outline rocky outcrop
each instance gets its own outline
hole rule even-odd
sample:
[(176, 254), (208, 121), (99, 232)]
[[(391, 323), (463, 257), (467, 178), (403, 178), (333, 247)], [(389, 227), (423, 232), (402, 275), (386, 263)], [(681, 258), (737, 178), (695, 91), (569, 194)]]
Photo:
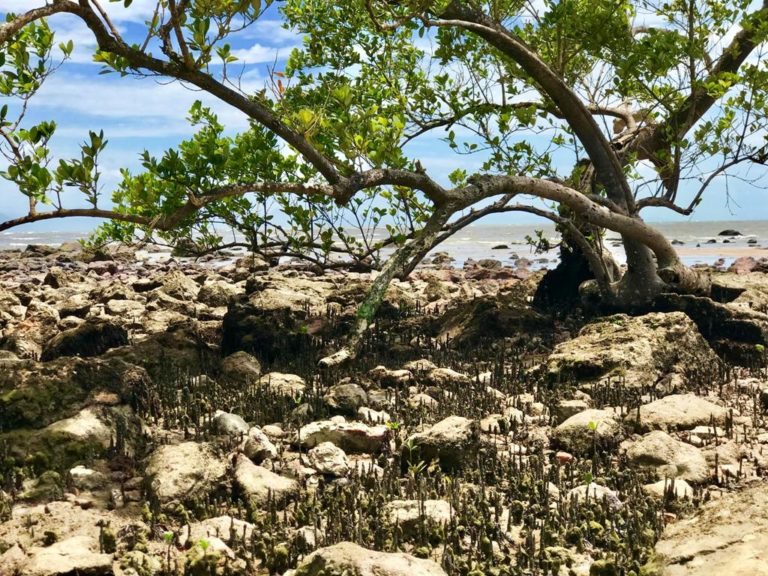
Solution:
[(292, 576), (413, 576), (447, 576), (440, 566), (432, 561), (419, 559), (405, 553), (390, 553), (378, 552), (364, 548), (350, 542), (343, 542), (333, 546), (319, 549), (308, 556), (300, 563), (296, 570), (288, 573)]
[(476, 421), (458, 416), (451, 416), (434, 425), (426, 431), (417, 433), (409, 437), (403, 445), (401, 460), (404, 466), (414, 463), (423, 462), (428, 463), (435, 459), (440, 463), (441, 467), (451, 470), (475, 464), (482, 442), (479, 425)]
[(768, 572), (765, 544), (768, 540), (768, 487), (762, 482), (741, 492), (729, 493), (707, 504), (692, 518), (679, 521), (667, 527), (656, 547), (665, 576), (697, 576), (705, 574), (720, 575), (767, 576)]
[(98, 356), (110, 349), (128, 344), (128, 334), (125, 328), (113, 321), (87, 321), (79, 326), (60, 333), (44, 345), (40, 361), (49, 361), (62, 356), (72, 356), (89, 357)]
[(146, 474), (150, 496), (161, 505), (168, 505), (188, 501), (194, 498), (200, 499), (213, 491), (226, 475), (227, 465), (214, 451), (211, 445), (192, 442), (185, 442), (177, 445), (160, 446), (150, 457), (146, 467)]
[(681, 430), (692, 429), (698, 426), (705, 426), (713, 422), (718, 425), (723, 425), (728, 414), (728, 410), (694, 394), (690, 393), (670, 395), (641, 406), (635, 411), (631, 411), (626, 418), (627, 422), (644, 430)]
[(553, 434), (555, 442), (566, 449), (582, 454), (588, 454), (597, 449), (604, 449), (614, 447), (621, 441), (623, 432), (621, 424), (612, 413), (604, 410), (589, 409), (572, 416), (556, 427)]
[(699, 449), (691, 445), (680, 441), (661, 431), (653, 431), (636, 441), (625, 445), (630, 463), (635, 466), (654, 469), (658, 478), (677, 478), (697, 483), (703, 482), (710, 478), (712, 473), (704, 455)]
[(346, 452), (359, 453), (379, 453), (387, 446), (390, 436), (388, 428), (383, 425), (370, 426), (357, 422), (339, 422), (332, 420), (314, 422), (303, 427), (299, 430), (297, 442), (308, 448), (312, 448), (326, 442), (334, 444)]
[(671, 391), (683, 388), (687, 385), (686, 372), (691, 366), (716, 365), (718, 360), (692, 320), (682, 312), (667, 313), (653, 313), (638, 317), (617, 315), (595, 321), (583, 328), (576, 338), (557, 345), (547, 361), (548, 376), (552, 380), (559, 381), (596, 382), (608, 379), (620, 380), (627, 386), (650, 386), (660, 383)]

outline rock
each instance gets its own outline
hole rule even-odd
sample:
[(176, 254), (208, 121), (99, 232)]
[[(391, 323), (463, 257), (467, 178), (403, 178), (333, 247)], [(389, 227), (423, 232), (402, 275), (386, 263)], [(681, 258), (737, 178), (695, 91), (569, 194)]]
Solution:
[(112, 440), (112, 430), (97, 415), (92, 409), (88, 408), (83, 410), (75, 416), (54, 423), (48, 426), (45, 431), (49, 433), (66, 435), (76, 439), (95, 442), (105, 448), (109, 447)]
[(333, 476), (342, 477), (346, 475), (349, 470), (349, 463), (343, 450), (332, 443), (328, 442), (324, 442), (311, 449), (308, 454), (310, 465), (320, 473)]
[(161, 278), (161, 284), (156, 290), (164, 293), (172, 298), (183, 301), (190, 301), (196, 299), (200, 290), (198, 284), (179, 270), (175, 270)]
[(368, 376), (376, 383), (383, 387), (398, 386), (406, 386), (413, 381), (413, 374), (410, 370), (404, 369), (396, 370), (392, 370), (380, 365), (372, 369), (368, 372)]
[(724, 424), (728, 411), (724, 408), (692, 393), (671, 395), (641, 406), (638, 411), (630, 411), (625, 420), (634, 424), (645, 430), (682, 430), (691, 429), (700, 425), (707, 425), (714, 419), (715, 424), (720, 425)]
[(451, 507), (449, 502), (442, 500), (395, 500), (386, 504), (384, 512), (390, 523), (399, 526), (406, 535), (412, 535), (418, 528), (422, 518), (427, 521), (439, 526), (449, 523), (451, 518)]
[(78, 465), (70, 470), (69, 473), (73, 486), (80, 490), (98, 490), (107, 486), (108, 482), (107, 478), (101, 473), (81, 465)]
[(694, 494), (693, 488), (685, 480), (678, 478), (677, 479), (665, 478), (655, 483), (644, 485), (643, 490), (648, 494), (656, 498), (661, 499), (665, 498), (670, 491), (674, 494), (674, 498), (679, 500), (685, 498), (692, 499)]
[(281, 476), (253, 463), (245, 455), (239, 454), (235, 456), (234, 472), (236, 483), (241, 490), (250, 507), (255, 510), (263, 508), (271, 498), (279, 504), (283, 504), (299, 495), (299, 485), (295, 480)]
[(357, 384), (351, 383), (339, 384), (331, 386), (323, 397), (323, 401), (333, 412), (349, 416), (353, 416), (357, 414), (358, 409), (366, 405), (368, 401), (367, 395), (364, 389)]
[(250, 523), (231, 516), (217, 516), (219, 517), (209, 518), (202, 521), (190, 523), (185, 529), (181, 530), (179, 536), (179, 545), (185, 547), (188, 542), (191, 544), (210, 537), (217, 537), (226, 542), (231, 542), (234, 540), (242, 540), (249, 541), (256, 527)]
[(244, 439), (240, 449), (249, 459), (258, 464), (268, 459), (272, 459), (276, 458), (278, 454), (277, 449), (274, 444), (270, 441), (266, 433), (257, 427), (253, 427), (248, 430), (247, 435)]
[(98, 541), (94, 538), (86, 536), (76, 536), (53, 544), (44, 548), (33, 548), (29, 550), (30, 560), (24, 567), (24, 576), (108, 576), (113, 574), (112, 555), (100, 553)]
[(279, 393), (290, 396), (295, 396), (304, 392), (306, 385), (304, 379), (299, 376), (292, 374), (286, 374), (278, 372), (271, 372), (264, 375), (258, 380), (258, 384), (262, 386), (266, 386)]
[(94, 320), (96, 321), (87, 321), (79, 326), (62, 332), (44, 345), (41, 360), (46, 362), (62, 356), (72, 356), (89, 357), (98, 356), (110, 349), (128, 344), (128, 333), (122, 326), (110, 321)]
[(716, 365), (719, 360), (699, 332), (695, 324), (686, 314), (679, 312), (653, 313), (637, 317), (633, 317), (621, 314), (600, 319), (584, 327), (576, 338), (557, 345), (547, 361), (548, 377), (554, 381), (574, 380), (589, 383), (612, 378), (621, 379), (626, 386), (653, 386), (664, 378), (670, 378), (682, 385), (686, 371), (693, 365)]
[(240, 292), (237, 288), (231, 284), (221, 281), (208, 282), (201, 287), (197, 296), (198, 301), (212, 307), (222, 307), (227, 306), (231, 298), (235, 297)]
[(111, 299), (105, 305), (105, 310), (108, 314), (125, 319), (134, 318), (141, 316), (146, 312), (146, 307), (140, 302), (131, 300)]
[(350, 542), (342, 542), (335, 545), (317, 550), (301, 561), (292, 576), (431, 576), (447, 576), (446, 572), (437, 564), (430, 560), (419, 559), (404, 553), (391, 553), (379, 552), (364, 548)]
[(423, 408), (430, 410), (436, 409), (439, 405), (439, 401), (428, 394), (424, 393), (416, 393), (408, 398), (408, 404), (412, 409), (417, 410)]
[(288, 279), (279, 277), (255, 277), (248, 280), (246, 294), (235, 297), (230, 301), (222, 326), (222, 350), (226, 354), (241, 350), (252, 353), (262, 360), (271, 363), (278, 359), (294, 357), (297, 351), (307, 349), (316, 330), (314, 325), (310, 331), (309, 323), (312, 313), (324, 312), (330, 290), (334, 287), (330, 282), (318, 280), (313, 281), (296, 277)]
[(733, 229), (726, 229), (718, 233), (718, 236), (742, 236), (742, 233), (737, 230)]
[(556, 405), (554, 409), (554, 414), (555, 422), (559, 424), (571, 417), (590, 408), (590, 404), (586, 400), (580, 399), (573, 399), (569, 400), (563, 400)]
[(328, 420), (311, 423), (301, 428), (298, 435), (298, 440), (302, 446), (312, 448), (325, 442), (331, 442), (346, 452), (369, 453), (379, 453), (384, 449), (389, 440), (389, 430), (385, 425), (370, 426), (360, 423), (340, 423)]
[(378, 411), (365, 407), (358, 408), (358, 415), (360, 419), (367, 423), (376, 424), (385, 424), (391, 421), (391, 417), (389, 413), (385, 411)]
[(589, 409), (572, 416), (556, 427), (553, 433), (553, 439), (562, 447), (579, 454), (590, 454), (595, 446), (599, 448), (610, 448), (617, 445), (620, 441), (623, 433), (621, 425), (612, 413), (604, 410)]
[(232, 354), (223, 359), (221, 365), (221, 372), (224, 377), (238, 383), (246, 384), (258, 380), (261, 373), (261, 366), (257, 359), (246, 352), (240, 351)]
[(476, 458), (481, 446), (481, 441), (479, 425), (476, 421), (458, 416), (450, 416), (425, 431), (411, 435), (403, 445), (402, 461), (404, 465), (414, 462), (422, 461), (428, 463), (434, 459), (438, 460), (441, 466), (446, 469), (454, 469), (476, 464)]
[(696, 447), (673, 438), (665, 432), (656, 430), (650, 433), (628, 447), (627, 455), (631, 464), (642, 467), (651, 467), (656, 469), (658, 478), (677, 478), (686, 480), (696, 483), (702, 483), (711, 478), (711, 471), (703, 453)]
[(410, 361), (403, 366), (403, 369), (413, 373), (419, 374), (429, 372), (437, 368), (437, 367), (434, 363), (427, 359), (419, 359), (417, 360)]
[(590, 484), (578, 486), (569, 491), (568, 498), (572, 500), (576, 499), (581, 502), (585, 502), (588, 500), (595, 502), (599, 502), (606, 501), (610, 507), (615, 510), (624, 505), (619, 499), (617, 493), (605, 486), (594, 483), (588, 483)]
[[(435, 332), (439, 341), (451, 340), (454, 345), (471, 348), (495, 339), (507, 338), (520, 339), (524, 334), (526, 340), (539, 335), (551, 335), (553, 331), (553, 324), (552, 320), (534, 309), (525, 299), (525, 295), (522, 290), (508, 292), (494, 296), (484, 296), (463, 302), (457, 306), (448, 308), (442, 316), (436, 320)], [(507, 272), (502, 269), (500, 273)]]
[(235, 436), (248, 433), (250, 427), (242, 417), (236, 414), (224, 412), (219, 410), (215, 414), (212, 422), (216, 431), (220, 434)]
[(185, 442), (180, 444), (161, 446), (152, 453), (146, 467), (146, 475), (149, 481), (151, 495), (162, 505), (186, 501), (191, 498), (201, 498), (215, 489), (220, 481), (224, 479), (227, 469), (226, 463), (215, 454), (211, 445), (205, 443)]
[(426, 381), (435, 386), (444, 387), (454, 384), (467, 385), (471, 383), (470, 377), (466, 375), (449, 368), (435, 368), (426, 375)]
[(694, 518), (681, 520), (668, 526), (656, 546), (656, 553), (663, 559), (665, 576), (697, 576), (706, 574), (736, 576), (768, 576), (768, 563), (766, 559), (766, 543), (768, 539), (768, 485), (760, 483), (744, 490), (724, 494), (721, 498), (703, 505)]

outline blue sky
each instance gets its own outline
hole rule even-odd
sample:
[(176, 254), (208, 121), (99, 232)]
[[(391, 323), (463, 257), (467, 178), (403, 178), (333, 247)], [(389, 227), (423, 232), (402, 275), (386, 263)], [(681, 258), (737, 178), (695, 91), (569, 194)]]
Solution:
[[(179, 83), (166, 83), (147, 78), (120, 77), (116, 74), (98, 75), (100, 66), (90, 61), (94, 43), (91, 35), (78, 19), (69, 15), (59, 15), (50, 20), (59, 40), (73, 39), (75, 46), (74, 57), (53, 75), (32, 102), (29, 122), (55, 118), (58, 128), (53, 144), (55, 152), (63, 156), (75, 156), (89, 129), (103, 129), (109, 142), (102, 161), (106, 198), (117, 180), (120, 166), (139, 170), (138, 154), (145, 149), (157, 154), (192, 134), (192, 130), (185, 120), (187, 108), (198, 98), (212, 107), (229, 130), (236, 131), (247, 127), (247, 119), (243, 114), (203, 93), (192, 90)], [(280, 71), (290, 50), (302, 43), (299, 36), (282, 28), (280, 16), (274, 6), (266, 16), (233, 43), (233, 52), (244, 65), (243, 82), (246, 87), (254, 90), (263, 88), (269, 67), (275, 64)], [(763, 191), (731, 183), (732, 201), (727, 205), (724, 184), (713, 185), (692, 220), (768, 219), (768, 203), (764, 202)], [(481, 159), (454, 155), (437, 135), (408, 149), (439, 180), (447, 184), (447, 174), (458, 167), (471, 172), (479, 168)], [(104, 3), (124, 37), (130, 41), (139, 41), (144, 21), (151, 17), (156, 0), (135, 0), (129, 9), (124, 9), (121, 3)], [(0, 213), (13, 216), (21, 215), (25, 211), (26, 201), (6, 180), (0, 180)], [(39, 229), (60, 230), (80, 230), (93, 226), (91, 221), (60, 220), (33, 225)], [(19, 12), (39, 3), (29, 0), (2, 0), (2, 9)], [(649, 221), (688, 219), (664, 210), (643, 213)], [(493, 216), (489, 223), (536, 221), (532, 216)], [(74, 207), (79, 199), (74, 195), (69, 199), (69, 207)]]

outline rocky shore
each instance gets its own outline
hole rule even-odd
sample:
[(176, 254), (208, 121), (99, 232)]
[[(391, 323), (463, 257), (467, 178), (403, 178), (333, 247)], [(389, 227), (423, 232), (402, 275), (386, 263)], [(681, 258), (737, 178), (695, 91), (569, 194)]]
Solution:
[(275, 267), (249, 257), (222, 263), (156, 259), (146, 251), (123, 248), (95, 254), (67, 245), (0, 252), (0, 576), (291, 575), (295, 576), (540, 575), (768, 574), (767, 373), (768, 285), (765, 262), (744, 260), (716, 276), (721, 312), (748, 317), (751, 329), (722, 334), (708, 328), (700, 308), (639, 316), (614, 315), (589, 321), (573, 315), (552, 318), (530, 307), (540, 273), (487, 260), (452, 269), (446, 256), (417, 271), (408, 282), (394, 282), (359, 358), (347, 366), (320, 370), (316, 360), (339, 348), (371, 280), (368, 274), (325, 272), (294, 264)]

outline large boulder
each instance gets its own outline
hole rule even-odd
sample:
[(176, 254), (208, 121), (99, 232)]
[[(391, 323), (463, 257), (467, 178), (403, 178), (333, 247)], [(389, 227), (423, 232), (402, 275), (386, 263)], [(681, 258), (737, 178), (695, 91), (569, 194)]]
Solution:
[(359, 453), (377, 453), (382, 451), (389, 441), (390, 436), (388, 428), (384, 425), (370, 426), (357, 422), (348, 423), (327, 420), (314, 422), (302, 427), (298, 434), (297, 442), (308, 448), (312, 448), (326, 442), (331, 442), (346, 452)]
[(745, 490), (727, 494), (704, 505), (695, 517), (679, 521), (668, 526), (656, 546), (656, 551), (662, 562), (664, 576), (695, 576), (706, 575), (751, 576), (768, 576), (768, 563), (766, 555), (766, 544), (768, 540), (768, 485), (760, 483)]
[(261, 365), (255, 357), (243, 351), (239, 351), (232, 354), (223, 359), (221, 365), (221, 373), (227, 379), (240, 384), (244, 384), (253, 382), (257, 380), (261, 373)]
[(447, 576), (445, 571), (437, 564), (430, 560), (419, 559), (404, 553), (391, 553), (379, 552), (364, 548), (350, 542), (343, 542), (335, 545), (317, 550), (305, 558), (294, 571), (288, 572), (293, 576)]
[(180, 444), (162, 446), (153, 452), (146, 467), (146, 473), (151, 497), (162, 505), (184, 502), (194, 498), (201, 498), (214, 491), (227, 472), (227, 465), (225, 460), (217, 456), (210, 444), (191, 442), (185, 442)]
[(481, 447), (482, 443), (480, 428), (477, 421), (458, 416), (451, 416), (439, 422), (427, 430), (410, 436), (403, 445), (402, 461), (404, 466), (414, 462), (423, 461), (427, 463), (436, 458), (444, 469), (456, 469), (475, 464), (477, 455)]
[(604, 410), (590, 409), (574, 415), (567, 419), (555, 428), (553, 437), (557, 444), (567, 449), (580, 454), (588, 454), (595, 448), (599, 449), (615, 447), (621, 440), (623, 432), (621, 424), (612, 413)]
[(611, 378), (621, 378), (626, 386), (651, 386), (664, 379), (671, 388), (685, 386), (685, 371), (692, 366), (717, 365), (718, 359), (689, 316), (679, 312), (666, 313), (653, 313), (637, 317), (620, 314), (598, 320), (584, 327), (576, 338), (557, 345), (547, 361), (547, 369), (550, 379), (560, 381), (573, 380), (586, 383), (600, 381)]
[(727, 409), (694, 394), (690, 393), (670, 395), (641, 406), (638, 410), (630, 411), (625, 420), (645, 430), (689, 430), (699, 426), (705, 426), (713, 422), (717, 425), (723, 425), (728, 414)]
[(469, 347), (494, 339), (530, 337), (531, 334), (549, 337), (553, 331), (553, 324), (551, 319), (533, 309), (526, 300), (522, 290), (516, 290), (499, 296), (478, 298), (449, 309), (436, 321), (433, 329), (440, 341), (450, 339), (455, 345)]
[(259, 509), (266, 505), (270, 499), (278, 503), (283, 503), (296, 497), (299, 492), (299, 485), (297, 481), (290, 478), (286, 478), (255, 464), (243, 454), (237, 454), (235, 458), (234, 472), (235, 476), (235, 481), (249, 506), (254, 509)]
[(101, 553), (97, 539), (86, 536), (76, 536), (53, 544), (44, 548), (34, 548), (30, 551), (30, 560), (24, 567), (24, 574), (30, 576), (68, 576), (72, 575), (93, 576), (108, 576), (113, 574), (113, 560), (111, 554)]
[(295, 357), (297, 353), (308, 348), (315, 326), (310, 326), (310, 318), (325, 312), (327, 295), (334, 285), (325, 281), (276, 277), (259, 277), (250, 279), (246, 287), (246, 294), (231, 298), (222, 326), (222, 348), (225, 355), (242, 350), (253, 354), (263, 361), (270, 363)]
[(92, 320), (84, 323), (74, 328), (61, 332), (43, 346), (43, 350), (40, 360), (46, 362), (62, 356), (72, 356), (89, 357), (98, 356), (110, 349), (128, 344), (128, 334), (125, 328), (114, 322), (101, 320)]
[(710, 468), (703, 453), (696, 447), (678, 440), (661, 431), (652, 431), (641, 439), (626, 446), (628, 459), (632, 465), (640, 467), (648, 467), (654, 469), (658, 478), (677, 478), (699, 483), (704, 482), (711, 477)]

